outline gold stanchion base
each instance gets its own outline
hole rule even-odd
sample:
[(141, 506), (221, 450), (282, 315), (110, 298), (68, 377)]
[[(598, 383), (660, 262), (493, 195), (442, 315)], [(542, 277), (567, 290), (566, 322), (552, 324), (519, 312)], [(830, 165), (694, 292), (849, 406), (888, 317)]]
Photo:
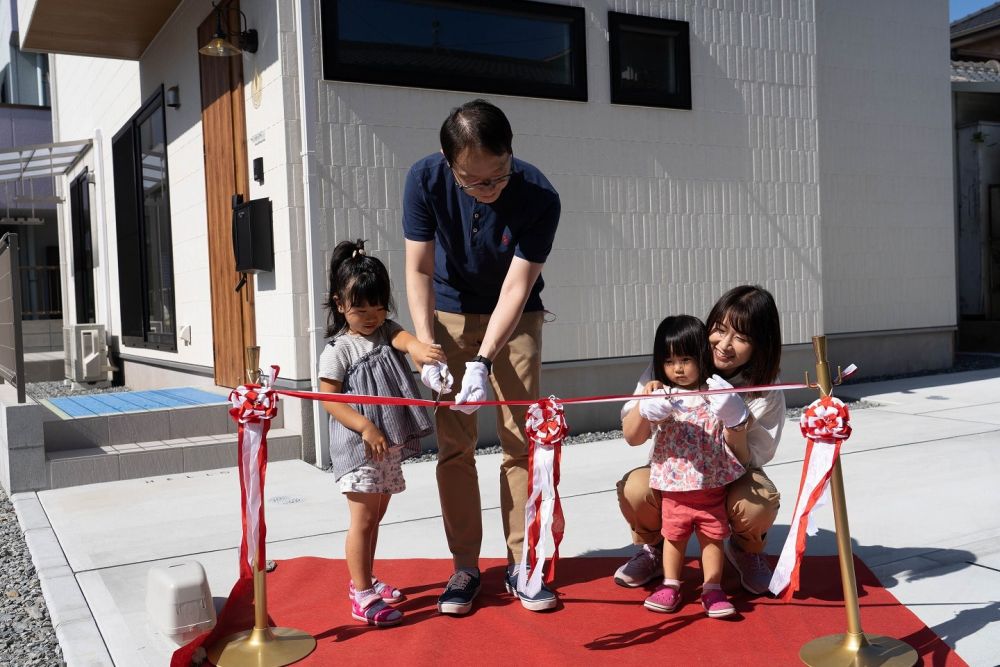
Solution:
[(223, 638), (208, 649), (208, 657), (211, 662), (219, 667), (280, 667), (300, 660), (312, 652), (316, 646), (315, 638), (304, 632), (293, 628), (277, 627), (271, 627), (263, 629), (254, 629), (233, 634)]
[(804, 663), (813, 667), (871, 667), (885, 665), (893, 667), (911, 667), (918, 663), (918, 654), (911, 646), (904, 642), (890, 637), (867, 634), (856, 636), (845, 634), (836, 634), (817, 638), (807, 643), (800, 649), (799, 656)]

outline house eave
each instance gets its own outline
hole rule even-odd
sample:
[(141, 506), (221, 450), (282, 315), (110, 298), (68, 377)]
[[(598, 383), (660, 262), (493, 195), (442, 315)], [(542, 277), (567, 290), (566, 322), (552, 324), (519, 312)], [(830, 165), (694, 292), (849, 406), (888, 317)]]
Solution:
[(77, 55), (132, 60), (139, 59), (179, 5), (181, 0), (93, 0), (87, 3), (76, 0), (20, 0), (18, 8), (18, 18), (21, 47), (23, 51)]

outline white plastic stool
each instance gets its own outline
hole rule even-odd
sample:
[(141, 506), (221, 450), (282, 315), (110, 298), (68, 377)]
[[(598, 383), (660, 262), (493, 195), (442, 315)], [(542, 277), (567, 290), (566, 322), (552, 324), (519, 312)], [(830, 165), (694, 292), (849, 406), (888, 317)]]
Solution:
[(151, 626), (178, 644), (185, 644), (202, 633), (214, 627), (216, 623), (216, 612), (204, 569), (199, 562), (187, 562), (166, 566), (154, 566), (149, 569), (147, 579), (146, 607)]

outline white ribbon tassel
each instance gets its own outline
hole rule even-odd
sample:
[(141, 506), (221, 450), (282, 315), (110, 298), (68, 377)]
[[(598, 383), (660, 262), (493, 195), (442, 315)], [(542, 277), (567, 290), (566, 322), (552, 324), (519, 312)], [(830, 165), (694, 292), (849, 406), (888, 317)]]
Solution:
[(246, 508), (246, 539), (248, 564), (252, 569), (255, 565), (254, 561), (259, 550), (259, 514), (262, 501), (262, 495), (259, 475), (257, 474), (259, 467), (263, 426), (263, 421), (244, 423), (244, 444), (241, 464), (246, 482), (247, 503)]
[[(806, 513), (809, 526), (807, 534), (815, 534), (816, 528), (811, 511), (824, 503), (829, 493), (829, 481), (827, 475), (834, 463), (834, 455), (836, 451), (836, 444), (832, 442), (813, 442), (807, 470), (791, 522), (790, 531), (787, 536), (770, 582), (769, 589), (775, 596), (780, 595), (789, 584), (796, 561), (796, 547), (800, 533), (801, 517)], [(821, 498), (812, 506), (808, 506), (808, 500), (825, 477), (826, 479)]]
[[(522, 556), (518, 574), (518, 592), (531, 596), (537, 594), (541, 589), (544, 573), (543, 566), (547, 556), (546, 548), (552, 525), (556, 490), (554, 480), (555, 448), (536, 443), (533, 459), (532, 482), (532, 493), (525, 504), (525, 536), (536, 520), (536, 501), (541, 498), (539, 510), (541, 516), (539, 536), (535, 549), (535, 565), (528, 577), (528, 567), (529, 555), (526, 551)], [(524, 548), (528, 549), (528, 540), (525, 538)]]

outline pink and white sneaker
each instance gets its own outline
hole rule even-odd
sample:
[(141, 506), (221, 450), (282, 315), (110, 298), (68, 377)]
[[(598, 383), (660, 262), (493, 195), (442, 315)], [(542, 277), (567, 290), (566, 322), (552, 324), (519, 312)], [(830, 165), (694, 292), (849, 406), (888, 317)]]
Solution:
[(701, 596), (701, 602), (708, 616), (715, 618), (722, 618), (736, 613), (736, 609), (728, 599), (725, 593), (720, 589), (711, 589), (703, 592)]
[(372, 590), (371, 594), (359, 601), (354, 595), (351, 599), (351, 614), (354, 619), (379, 628), (397, 626), (403, 621), (403, 615), (401, 611), (390, 606), (376, 593)]
[[(400, 602), (406, 599), (405, 594), (400, 590), (392, 586), (373, 577), (372, 581), (374, 590), (381, 596), (383, 601), (390, 603)], [(352, 580), (349, 584), (349, 599), (354, 599), (355, 589)]]
[(660, 613), (670, 613), (676, 610), (681, 600), (681, 597), (678, 589), (672, 586), (661, 585), (656, 588), (652, 594), (645, 599), (644, 606), (652, 611)]

